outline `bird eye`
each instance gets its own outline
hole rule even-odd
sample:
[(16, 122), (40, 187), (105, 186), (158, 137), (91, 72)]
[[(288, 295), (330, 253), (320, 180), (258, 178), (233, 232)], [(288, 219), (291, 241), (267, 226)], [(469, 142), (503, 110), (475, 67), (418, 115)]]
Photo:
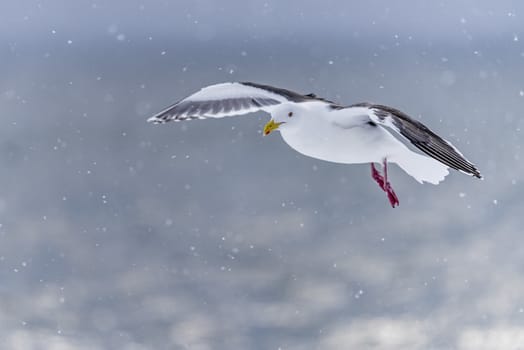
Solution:
[(293, 116), (293, 112), (289, 112), (288, 115), (288, 117), (292, 117)]

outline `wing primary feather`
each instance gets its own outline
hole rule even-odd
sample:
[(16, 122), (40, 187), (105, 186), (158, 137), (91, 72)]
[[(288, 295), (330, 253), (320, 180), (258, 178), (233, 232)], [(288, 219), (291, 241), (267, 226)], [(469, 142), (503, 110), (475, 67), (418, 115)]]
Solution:
[(364, 103), (353, 105), (353, 107), (368, 107), (376, 118), (372, 118), (373, 121), (393, 129), (412, 143), (416, 147), (428, 155), (453, 169), (460, 171), (478, 178), (482, 178), (482, 176), (474, 164), (470, 162), (453, 146), (447, 141), (440, 137), (419, 121), (413, 119), (404, 113), (396, 109), (387, 106)]
[(254, 83), (245, 82), (243, 83), (222, 83), (208, 86), (201, 89), (195, 93), (183, 99), (148, 119), (149, 122), (160, 123), (190, 119), (197, 119), (190, 117), (207, 118), (220, 118), (230, 116), (245, 114), (261, 110), (267, 112), (272, 112), (271, 107), (283, 103), (299, 103), (313, 101), (321, 101), (335, 105), (331, 102), (316, 96), (315, 94), (304, 95), (285, 89)]
[(148, 119), (149, 122), (158, 123), (164, 123), (172, 121), (188, 120), (188, 116), (193, 117), (199, 117), (199, 119), (213, 117), (220, 117), (225, 116), (229, 113), (243, 114), (253, 112), (259, 110), (263, 110), (268, 107), (282, 103), (269, 98), (255, 98), (247, 97), (242, 98), (202, 101), (181, 101)]
[[(420, 149), (424, 152), (443, 163), (444, 164), (456, 170), (460, 170), (462, 169), (466, 170), (466, 166), (465, 168), (464, 165), (458, 163), (453, 159), (448, 156), (437, 149), (433, 148), (431, 148), (422, 143), (421, 143), (417, 145), (419, 149)], [(471, 171), (471, 168), (467, 167), (468, 173)]]
[(241, 83), (221, 83), (205, 87), (159, 112), (148, 119), (149, 122), (158, 123), (191, 119), (216, 118), (245, 114), (261, 110), (266, 112), (270, 112), (269, 107), (290, 101), (284, 96), (277, 94), (269, 89), (263, 89), (258, 86), (245, 85)]
[(475, 170), (474, 169), (473, 165), (465, 160), (464, 158), (454, 157), (450, 157), (448, 152), (449, 150), (448, 149), (444, 149), (440, 144), (435, 144), (434, 146), (437, 152), (443, 155), (444, 156), (452, 162), (457, 165), (458, 168), (462, 167), (467, 168), (471, 171)]
[(212, 113), (214, 114), (218, 114), (222, 109), (222, 105), (221, 107), (220, 101), (213, 101), (211, 102), (212, 106)]
[(251, 100), (252, 104), (256, 106), (256, 107), (260, 107), (262, 106), (258, 101), (257, 99), (253, 98), (251, 98)]
[(190, 103), (187, 108), (185, 112), (188, 116), (193, 116), (195, 113), (199, 108), (198, 104), (194, 103)]

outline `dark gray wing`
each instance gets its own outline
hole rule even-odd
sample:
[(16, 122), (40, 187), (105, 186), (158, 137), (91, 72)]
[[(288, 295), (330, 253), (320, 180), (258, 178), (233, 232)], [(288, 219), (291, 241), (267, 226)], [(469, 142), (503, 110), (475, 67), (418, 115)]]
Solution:
[(230, 98), (218, 100), (208, 100), (198, 101), (184, 100), (180, 101), (160, 112), (148, 119), (149, 122), (160, 123), (165, 123), (169, 121), (179, 121), (195, 119), (218, 118), (245, 114), (262, 110), (268, 111), (267, 108), (268, 107), (280, 104), (280, 102), (270, 98), (250, 97), (244, 98)]
[(225, 83), (208, 86), (165, 109), (147, 120), (156, 123), (165, 123), (169, 121), (177, 121), (193, 119), (219, 118), (229, 116), (241, 115), (262, 110), (271, 113), (273, 107), (285, 103), (299, 103), (311, 101), (322, 101), (334, 105), (332, 102), (320, 98), (312, 94), (304, 95), (288, 90), (265, 85), (247, 82)]
[(426, 154), (451, 168), (479, 178), (483, 177), (473, 163), (470, 162), (449, 142), (440, 137), (419, 121), (413, 119), (404, 113), (394, 108), (382, 105), (362, 103), (351, 106), (354, 107), (368, 107), (372, 112), (370, 117), (373, 122), (391, 128), (407, 139), (416, 147)]
[(284, 97), (288, 100), (294, 102), (299, 103), (303, 102), (320, 101), (324, 102), (330, 105), (334, 109), (342, 109), (343, 107), (336, 103), (318, 96), (313, 93), (305, 94), (305, 95), (289, 90), (281, 88), (250, 82), (242, 82), (241, 84), (261, 89), (270, 92), (275, 93)]

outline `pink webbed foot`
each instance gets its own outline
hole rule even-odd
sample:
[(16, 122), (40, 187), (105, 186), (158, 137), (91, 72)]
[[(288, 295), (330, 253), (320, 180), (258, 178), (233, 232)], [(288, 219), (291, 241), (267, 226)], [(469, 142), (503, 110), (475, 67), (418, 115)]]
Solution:
[(397, 196), (390, 184), (388, 181), (386, 184), (386, 192), (391, 205), (394, 208), (399, 205), (399, 201)]

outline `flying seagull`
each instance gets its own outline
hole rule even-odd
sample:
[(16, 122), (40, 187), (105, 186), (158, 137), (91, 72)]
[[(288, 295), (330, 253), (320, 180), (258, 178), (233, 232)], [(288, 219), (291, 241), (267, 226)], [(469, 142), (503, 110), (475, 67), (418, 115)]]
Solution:
[[(436, 185), (444, 179), (450, 168), (481, 179), (481, 173), (453, 145), (433, 132), (423, 124), (394, 108), (379, 104), (361, 103), (346, 106), (318, 97), (314, 94), (300, 94), (289, 90), (250, 82), (232, 82), (208, 86), (172, 105), (147, 120), (154, 123), (235, 116), (260, 111), (268, 112), (273, 117), (264, 127), (263, 134), (267, 135), (274, 131), (278, 130), (287, 144), (298, 152), (307, 156), (331, 162), (348, 164), (357, 163), (370, 163), (372, 177), (386, 194), (393, 208), (398, 205), (399, 201), (388, 179), (388, 163), (395, 163), (420, 183), (428, 182)], [(408, 141), (426, 155), (413, 151), (405, 145)], [(375, 163), (382, 164), (382, 173), (375, 167)], [(400, 137), (393, 136), (392, 132)]]

